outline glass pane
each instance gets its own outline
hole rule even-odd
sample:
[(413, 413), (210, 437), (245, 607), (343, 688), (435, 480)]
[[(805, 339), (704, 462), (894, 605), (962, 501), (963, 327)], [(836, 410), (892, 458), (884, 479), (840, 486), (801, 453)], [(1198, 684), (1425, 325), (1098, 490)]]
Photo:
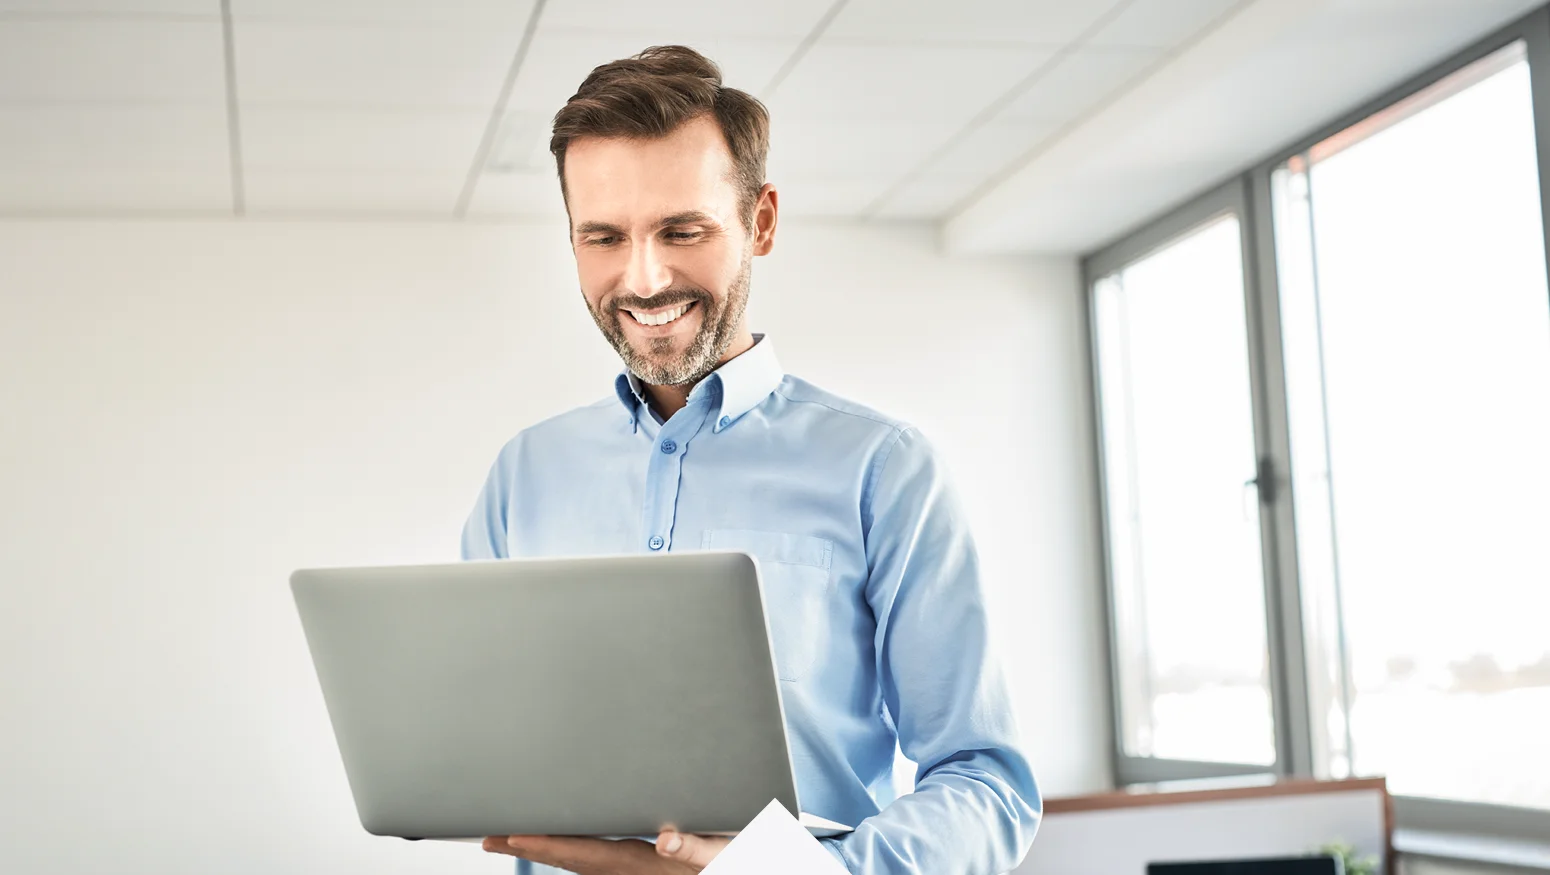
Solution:
[(1124, 751), (1133, 756), (1268, 765), (1275, 761), (1271, 703), (1267, 675), (1267, 646), (1257, 497), (1252, 490), (1256, 467), (1239, 222), (1230, 214), (1099, 281), (1094, 288), (1110, 554), (1113, 583)]
[(1545, 551), (1550, 514), (1550, 313), (1528, 65), (1520, 44), (1485, 60), (1291, 162), (1276, 175), (1277, 225), (1300, 563), (1307, 596), (1315, 703), (1329, 772), (1387, 775), (1394, 792), (1550, 809), (1550, 552)]
[(1346, 704), (1350, 699), (1334, 569), (1334, 533), (1329, 496), (1330, 483), (1324, 425), (1317, 300), (1314, 294), (1311, 219), (1305, 168), (1300, 163), (1273, 173), (1277, 257), (1281, 305), (1281, 335), (1286, 366), (1284, 377), (1288, 408), (1298, 413), (1288, 419), (1294, 459), (1291, 474), (1297, 550), (1302, 599), (1310, 717), (1315, 766), (1320, 778), (1350, 777), (1349, 740), (1347, 736)]

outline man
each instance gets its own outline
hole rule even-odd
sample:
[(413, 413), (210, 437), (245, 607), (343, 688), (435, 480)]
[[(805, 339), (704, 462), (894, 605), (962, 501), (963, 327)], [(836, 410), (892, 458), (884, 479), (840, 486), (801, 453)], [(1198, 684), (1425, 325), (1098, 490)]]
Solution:
[[(772, 251), (779, 196), (764, 179), (769, 117), (756, 98), (722, 86), (717, 66), (689, 48), (656, 47), (595, 69), (555, 119), (551, 149), (557, 161), (582, 293), (596, 324), (626, 364), (609, 398), (526, 429), (502, 449), (463, 534), (467, 559), (732, 548), (759, 557), (794, 761), (804, 809), (858, 829), (823, 844), (857, 875), (991, 875), (1012, 869), (1028, 849), (1042, 810), (1036, 784), (1019, 744), (1001, 668), (986, 646), (986, 617), (974, 545), (938, 457), (914, 429), (783, 373), (770, 343), (743, 324), (753, 258)], [(519, 857), (518, 875), (563, 869), (585, 875), (699, 872), (728, 840), (668, 832), (652, 842), (521, 836), (487, 838), (484, 849)], [(894, 800), (891, 777), (896, 741), (920, 769), (916, 792)]]

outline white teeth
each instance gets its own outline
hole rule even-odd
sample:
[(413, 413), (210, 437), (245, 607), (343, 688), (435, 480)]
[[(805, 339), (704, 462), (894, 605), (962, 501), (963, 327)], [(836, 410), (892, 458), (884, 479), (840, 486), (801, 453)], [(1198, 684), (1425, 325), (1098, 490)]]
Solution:
[(685, 313), (690, 305), (685, 304), (675, 308), (655, 314), (640, 313), (632, 310), (628, 312), (641, 324), (651, 326), (665, 325), (674, 321)]

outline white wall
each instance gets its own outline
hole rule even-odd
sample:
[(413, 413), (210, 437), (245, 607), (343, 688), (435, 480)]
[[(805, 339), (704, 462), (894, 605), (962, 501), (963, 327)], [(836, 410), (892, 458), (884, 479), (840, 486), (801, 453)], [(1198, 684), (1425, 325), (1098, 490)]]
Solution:
[[(370, 839), (358, 828), (286, 585), (296, 566), (453, 560), (461, 523), (499, 444), (527, 423), (605, 394), (618, 364), (583, 311), (561, 228), (523, 226), (260, 223), (0, 223), (0, 870), (20, 872), (508, 872), (473, 848)], [(1036, 763), (1050, 794), (1086, 792), (1109, 785), (1089, 438), (1076, 267), (1072, 261), (942, 259), (925, 228), (787, 224), (774, 255), (755, 266), (753, 324), (776, 339), (788, 370), (922, 425), (950, 456), (977, 525)]]

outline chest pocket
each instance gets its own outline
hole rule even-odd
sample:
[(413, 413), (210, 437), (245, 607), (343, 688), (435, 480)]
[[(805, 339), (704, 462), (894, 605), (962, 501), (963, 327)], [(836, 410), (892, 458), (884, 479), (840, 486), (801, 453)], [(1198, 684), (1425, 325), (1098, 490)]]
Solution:
[(703, 549), (734, 550), (748, 553), (758, 560), (779, 679), (786, 681), (799, 681), (808, 673), (829, 641), (831, 624), (830, 587), (830, 569), (833, 545), (829, 540), (785, 533), (736, 529), (714, 529), (703, 532)]

